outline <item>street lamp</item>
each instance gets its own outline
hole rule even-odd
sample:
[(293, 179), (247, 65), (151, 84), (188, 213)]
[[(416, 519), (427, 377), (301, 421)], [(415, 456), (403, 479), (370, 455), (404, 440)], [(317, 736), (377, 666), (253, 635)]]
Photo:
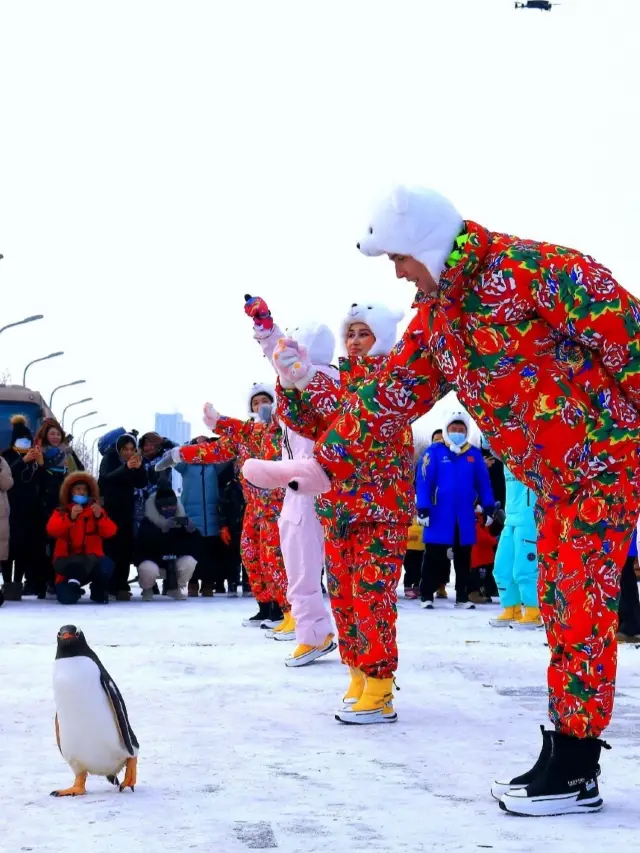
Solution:
[(85, 398), (71, 403), (66, 406), (63, 412), (61, 424), (64, 430), (64, 422), (66, 413), (68, 409), (74, 406), (82, 404), (94, 400), (90, 396), (89, 398)]
[(27, 364), (24, 370), (23, 377), (23, 386), (26, 387), (26, 378), (28, 369), (34, 364), (40, 362), (52, 359), (58, 357), (63, 356), (65, 352), (61, 351), (60, 352), (52, 353), (44, 357), (38, 358), (33, 360)]
[(102, 423), (97, 425), (92, 426), (85, 430), (82, 434), (82, 444), (86, 446), (86, 435), (90, 432), (108, 425), (106, 423)]
[(54, 394), (60, 389), (86, 383), (86, 380), (78, 380), (60, 385), (54, 388), (50, 396), (49, 407), (51, 410), (53, 401)]
[(83, 414), (75, 418), (73, 422), (72, 421), (71, 431), (71, 435), (73, 435), (75, 424), (81, 419), (83, 419), (97, 414), (97, 411), (98, 410)]
[[(7, 329), (36, 321), (42, 319), (44, 315), (33, 315), (22, 320), (8, 324), (0, 328), (0, 334)], [(2, 257), (0, 254), (0, 258)]]
[[(82, 439), (81, 444), (84, 450), (85, 460), (86, 458), (86, 449), (87, 451), (86, 438), (87, 434), (97, 429), (107, 426), (106, 422), (96, 425), (92, 426), (85, 430), (82, 434)], [(95, 440), (93, 444), (90, 456), (91, 469), (93, 473), (95, 471), (94, 460), (94, 454), (95, 444), (99, 439), (99, 435)]]
[(97, 468), (98, 468), (97, 464), (95, 460), (95, 455), (96, 445), (100, 438), (100, 436), (97, 436), (92, 443), (91, 456), (92, 467), (94, 472), (97, 473)]

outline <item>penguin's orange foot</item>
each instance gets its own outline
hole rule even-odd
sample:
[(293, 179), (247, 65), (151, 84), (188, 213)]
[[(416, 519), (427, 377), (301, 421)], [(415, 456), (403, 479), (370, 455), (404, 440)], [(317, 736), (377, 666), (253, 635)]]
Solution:
[(137, 758), (129, 758), (126, 762), (126, 767), (125, 776), (120, 786), (120, 791), (122, 792), (127, 788), (131, 788), (132, 792), (135, 790), (135, 785), (137, 782)]
[(87, 774), (83, 773), (76, 776), (74, 783), (70, 788), (59, 790), (55, 790), (51, 792), (51, 796), (57, 797), (80, 796), (86, 794), (86, 784)]

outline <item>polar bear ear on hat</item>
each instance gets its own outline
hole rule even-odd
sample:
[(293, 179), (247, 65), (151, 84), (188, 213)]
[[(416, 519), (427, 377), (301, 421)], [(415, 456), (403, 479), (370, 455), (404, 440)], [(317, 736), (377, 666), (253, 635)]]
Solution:
[(396, 214), (403, 215), (407, 213), (409, 208), (409, 195), (405, 186), (399, 185), (391, 192), (391, 205)]

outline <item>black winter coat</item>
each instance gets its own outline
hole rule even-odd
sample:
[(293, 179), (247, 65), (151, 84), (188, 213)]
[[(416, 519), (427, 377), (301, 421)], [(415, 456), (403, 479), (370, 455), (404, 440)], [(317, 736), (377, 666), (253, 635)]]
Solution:
[(148, 482), (147, 471), (142, 467), (133, 470), (123, 464), (116, 450), (112, 449), (105, 454), (101, 463), (98, 483), (106, 512), (116, 525), (118, 529), (115, 536), (105, 541), (105, 553), (116, 563), (131, 564), (134, 560), (134, 543), (135, 535), (134, 524), (135, 490), (147, 488)]
[[(135, 539), (135, 547), (134, 562), (137, 567), (145, 560), (152, 561), (161, 568), (166, 568), (165, 556), (179, 557), (184, 556), (191, 556), (196, 560), (200, 559), (201, 544), (202, 540), (198, 531), (192, 525), (189, 530), (185, 527), (173, 527), (165, 532), (163, 528), (166, 521), (160, 514), (155, 505), (155, 494), (147, 499), (145, 507), (145, 516), (141, 523)], [(187, 519), (182, 504), (178, 501), (178, 511), (175, 518)]]
[(10, 552), (12, 559), (31, 558), (38, 540), (44, 539), (44, 526), (47, 520), (43, 513), (40, 494), (43, 470), (36, 462), (24, 463), (24, 456), (11, 448), (3, 451), (2, 455), (10, 467), (14, 482), (13, 486), (8, 493), (10, 508), (9, 522), (10, 526)]

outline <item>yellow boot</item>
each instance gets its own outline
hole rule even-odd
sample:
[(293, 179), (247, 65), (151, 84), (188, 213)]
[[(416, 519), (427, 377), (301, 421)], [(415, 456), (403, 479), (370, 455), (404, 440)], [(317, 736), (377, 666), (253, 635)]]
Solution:
[(519, 629), (534, 629), (542, 627), (542, 621), (539, 609), (538, 607), (529, 607), (525, 606), (522, 610), (521, 617), (513, 622), (513, 627)]
[(366, 679), (364, 673), (358, 668), (350, 667), (350, 675), (351, 679), (349, 687), (343, 698), (343, 704), (350, 707), (360, 700), (364, 692)]
[(350, 724), (358, 724), (389, 723), (397, 721), (397, 715), (393, 707), (393, 678), (383, 679), (378, 679), (371, 677), (367, 677), (363, 694), (357, 702), (350, 706), (346, 706), (336, 714), (336, 720)]
[(338, 646), (334, 641), (334, 634), (329, 634), (321, 644), (317, 646), (302, 644), (298, 644), (292, 655), (291, 655), (284, 660), (287, 667), (299, 667), (307, 665), (335, 650)]
[(282, 624), (273, 630), (272, 637), (278, 641), (291, 641), (295, 640), (295, 621), (290, 611), (286, 611)]
[(493, 627), (509, 627), (517, 620), (521, 617), (521, 606), (512, 606), (510, 607), (505, 607), (502, 613), (495, 618), (489, 620), (489, 624)]

